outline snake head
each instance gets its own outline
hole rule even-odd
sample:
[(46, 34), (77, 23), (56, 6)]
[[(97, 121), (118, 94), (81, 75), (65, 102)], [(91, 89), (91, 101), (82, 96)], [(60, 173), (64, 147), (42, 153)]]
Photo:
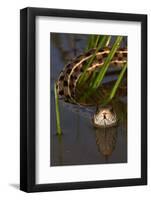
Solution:
[(99, 127), (107, 127), (115, 125), (117, 121), (116, 114), (113, 109), (113, 107), (109, 105), (110, 106), (106, 106), (102, 107), (99, 109), (97, 111), (94, 115), (93, 118), (93, 123), (96, 128), (96, 126)]

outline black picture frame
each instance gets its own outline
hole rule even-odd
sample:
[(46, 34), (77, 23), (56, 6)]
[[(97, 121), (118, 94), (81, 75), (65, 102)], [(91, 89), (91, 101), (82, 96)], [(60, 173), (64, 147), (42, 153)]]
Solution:
[[(36, 192), (49, 191), (81, 189), (115, 187), (127, 186), (140, 185), (147, 185), (147, 15), (139, 14), (114, 13), (104, 12), (84, 11), (56, 9), (40, 8), (35, 8), (29, 7), (21, 10), (20, 13), (20, 190), (27, 192)], [(92, 19), (115, 20), (135, 22), (141, 22), (141, 156), (141, 178), (124, 179), (116, 180), (102, 180), (98, 181), (78, 182), (64, 183), (36, 184), (35, 180), (36, 176), (35, 171), (36, 171), (35, 154), (36, 153), (35, 146), (35, 103), (36, 99), (35, 92), (35, 72), (36, 68), (35, 63), (35, 20), (37, 16), (49, 16), (60, 17)]]

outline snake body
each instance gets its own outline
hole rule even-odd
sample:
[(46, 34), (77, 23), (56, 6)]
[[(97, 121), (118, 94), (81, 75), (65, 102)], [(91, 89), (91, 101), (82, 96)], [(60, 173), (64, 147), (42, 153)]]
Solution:
[[(87, 72), (90, 73), (99, 68), (102, 67), (106, 58), (110, 52), (111, 49), (109, 48), (102, 48), (104, 49), (100, 49), (96, 54), (95, 51), (97, 50), (96, 49), (92, 49), (85, 53), (77, 57), (71, 62), (66, 65), (60, 73), (58, 79), (56, 83), (57, 90), (59, 97), (66, 99), (66, 100), (71, 102), (74, 101), (75, 97), (75, 91), (77, 83), (77, 82), (79, 78), (83, 72), (84, 71), (83, 67), (87, 62), (94, 54), (95, 53), (95, 59), (94, 60), (89, 68), (87, 68)], [(127, 61), (127, 49), (123, 48), (119, 48), (116, 52), (110, 64), (114, 65), (115, 66), (123, 66)]]

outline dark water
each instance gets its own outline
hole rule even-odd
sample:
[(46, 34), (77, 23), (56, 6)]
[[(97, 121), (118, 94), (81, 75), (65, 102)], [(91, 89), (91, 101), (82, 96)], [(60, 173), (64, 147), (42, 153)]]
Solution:
[[(63, 34), (51, 33), (51, 65), (50, 69), (51, 73), (51, 133), (50, 141), (51, 151), (50, 165), (54, 166), (75, 165), (90, 164), (119, 163), (127, 162), (127, 119), (126, 115), (127, 109), (127, 98), (125, 97), (119, 99), (114, 102), (114, 107), (116, 112), (119, 113), (119, 119), (118, 126), (113, 128), (103, 129), (97, 129), (92, 126), (91, 118), (95, 111), (95, 108), (86, 107), (86, 108), (71, 104), (67, 103), (62, 100), (59, 101), (60, 109), (62, 136), (57, 136), (56, 131), (55, 101), (54, 98), (54, 89), (53, 91), (54, 81), (58, 78), (59, 73), (67, 62), (77, 55), (83, 52), (87, 41), (87, 35), (73, 34)], [(104, 81), (114, 80), (115, 76), (111, 76)]]

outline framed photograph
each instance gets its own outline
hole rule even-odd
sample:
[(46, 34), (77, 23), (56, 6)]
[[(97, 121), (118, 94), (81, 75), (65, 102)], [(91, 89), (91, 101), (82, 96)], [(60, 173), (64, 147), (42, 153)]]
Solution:
[(20, 134), (20, 189), (27, 192), (33, 192), (78, 189), (129, 186), (136, 185), (147, 185), (147, 15), (137, 14), (115, 13), (69, 10), (40, 8), (26, 8), (21, 10), (20, 15)]

